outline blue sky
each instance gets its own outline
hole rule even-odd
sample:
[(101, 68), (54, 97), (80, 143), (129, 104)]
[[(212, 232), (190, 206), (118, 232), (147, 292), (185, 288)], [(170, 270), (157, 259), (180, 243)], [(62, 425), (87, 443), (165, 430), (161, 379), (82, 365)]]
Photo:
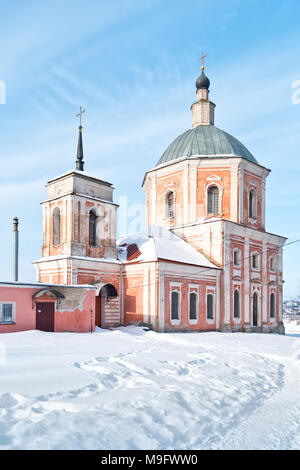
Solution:
[[(169, 143), (179, 134), (191, 126), (190, 105), (195, 97), (194, 82), (200, 72), (199, 57), (203, 49), (208, 54), (206, 72), (211, 81), (211, 98), (216, 104), (216, 125), (240, 139), (250, 150), (261, 164), (273, 170), (267, 180), (266, 229), (289, 237), (289, 242), (300, 237), (300, 104), (292, 104), (293, 83), (300, 78), (300, 2), (291, 0), (247, 0), (179, 1), (175, 0), (121, 1), (24, 1), (5, 2), (0, 0), (0, 79), (6, 83), (6, 104), (0, 105), (0, 216), (0, 280), (7, 280), (12, 278), (12, 219), (16, 214), (21, 220), (20, 273), (21, 280), (35, 280), (35, 273), (30, 261), (38, 258), (40, 252), (42, 220), (39, 202), (45, 199), (45, 183), (50, 179), (73, 168), (77, 142), (77, 127), (76, 114), (81, 105), (85, 107), (84, 124), (84, 140), (86, 171), (114, 183), (116, 201), (127, 196), (131, 211), (127, 227), (121, 224), (121, 232), (130, 229), (130, 218), (135, 219), (144, 200), (141, 184), (145, 171), (153, 167)], [(284, 258), (285, 297), (300, 295), (300, 243), (286, 248)]]

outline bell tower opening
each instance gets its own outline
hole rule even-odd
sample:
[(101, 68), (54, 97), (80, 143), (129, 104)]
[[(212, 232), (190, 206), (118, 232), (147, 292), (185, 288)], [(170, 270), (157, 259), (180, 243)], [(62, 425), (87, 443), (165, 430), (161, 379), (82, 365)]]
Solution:
[(94, 209), (91, 209), (90, 213), (89, 214), (89, 245), (92, 246), (96, 246), (97, 234), (97, 217), (96, 213)]

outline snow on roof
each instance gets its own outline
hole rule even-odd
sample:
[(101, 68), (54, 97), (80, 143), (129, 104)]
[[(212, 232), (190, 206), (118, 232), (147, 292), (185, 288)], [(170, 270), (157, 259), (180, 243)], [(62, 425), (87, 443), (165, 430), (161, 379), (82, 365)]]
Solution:
[(54, 284), (50, 283), (34, 282), (33, 283), (18, 281), (0, 281), (0, 286), (3, 287), (9, 287), (30, 288), (40, 288), (55, 287), (78, 288), (91, 289), (95, 290), (96, 286), (89, 284)]
[(159, 259), (169, 260), (186, 264), (190, 264), (202, 266), (210, 268), (219, 268), (214, 264), (204, 255), (198, 251), (189, 244), (168, 230), (160, 226), (151, 225), (145, 232), (138, 232), (134, 234), (125, 236), (120, 238), (117, 243), (119, 254), (119, 258), (122, 262), (141, 261), (155, 261)]
[(120, 264), (120, 260), (113, 258), (103, 258), (99, 257), (95, 258), (95, 257), (82, 256), (72, 255), (66, 255), (62, 254), (64, 255), (50, 256), (42, 257), (36, 260), (32, 261), (32, 264), (39, 263), (39, 262), (52, 261), (60, 259), (71, 259), (87, 260), (95, 262), (112, 263), (116, 264)]

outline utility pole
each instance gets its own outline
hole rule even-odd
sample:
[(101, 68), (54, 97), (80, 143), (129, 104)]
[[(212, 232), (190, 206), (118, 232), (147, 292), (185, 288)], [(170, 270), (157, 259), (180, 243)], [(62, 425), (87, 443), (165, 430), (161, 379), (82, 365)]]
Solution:
[(13, 224), (14, 244), (14, 255), (13, 259), (14, 265), (13, 263), (14, 277), (14, 281), (17, 282), (19, 277), (19, 228), (18, 230), (19, 224), (19, 220), (16, 216), (13, 220)]

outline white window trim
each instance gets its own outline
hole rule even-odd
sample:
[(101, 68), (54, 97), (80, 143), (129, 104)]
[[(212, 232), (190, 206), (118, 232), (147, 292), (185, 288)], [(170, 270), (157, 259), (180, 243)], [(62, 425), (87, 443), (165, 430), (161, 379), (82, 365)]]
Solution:
[[(198, 286), (196, 285), (191, 284), (189, 285), (188, 300), (188, 320), (189, 324), (194, 325), (192, 324), (197, 324), (199, 320), (199, 297)], [(190, 319), (190, 294), (192, 294), (192, 293), (196, 294), (196, 319)]]
[[(182, 283), (177, 283), (173, 282), (171, 283), (170, 284), (170, 298), (169, 296), (170, 302), (170, 321), (172, 325), (180, 325), (181, 321), (181, 306), (182, 294), (181, 290), (182, 286)], [(172, 292), (176, 292), (179, 294), (178, 307), (178, 319), (172, 319)]]
[[(16, 322), (16, 303), (11, 301), (1, 301), (0, 304), (0, 324), (4, 325), (7, 324), (15, 324)], [(4, 304), (11, 304), (12, 306), (12, 320), (10, 321), (4, 321), (2, 320), (3, 310), (2, 308)]]
[[(223, 187), (219, 182), (213, 181), (208, 183), (207, 183), (205, 187), (205, 201), (206, 217), (213, 217), (220, 216), (222, 213), (222, 205), (223, 191)], [(209, 189), (212, 187), (217, 187), (218, 191), (218, 213), (209, 213), (208, 210), (208, 195)]]
[[(216, 306), (215, 308), (216, 302), (216, 294), (215, 296), (216, 288), (214, 287), (208, 287), (207, 285), (206, 289), (205, 300), (205, 306), (206, 310), (205, 314), (206, 318), (206, 323), (209, 324), (214, 324), (216, 320), (215, 316)], [(207, 318), (208, 309), (207, 308), (207, 298), (208, 294), (211, 294), (213, 297), (213, 318), (211, 319)]]

